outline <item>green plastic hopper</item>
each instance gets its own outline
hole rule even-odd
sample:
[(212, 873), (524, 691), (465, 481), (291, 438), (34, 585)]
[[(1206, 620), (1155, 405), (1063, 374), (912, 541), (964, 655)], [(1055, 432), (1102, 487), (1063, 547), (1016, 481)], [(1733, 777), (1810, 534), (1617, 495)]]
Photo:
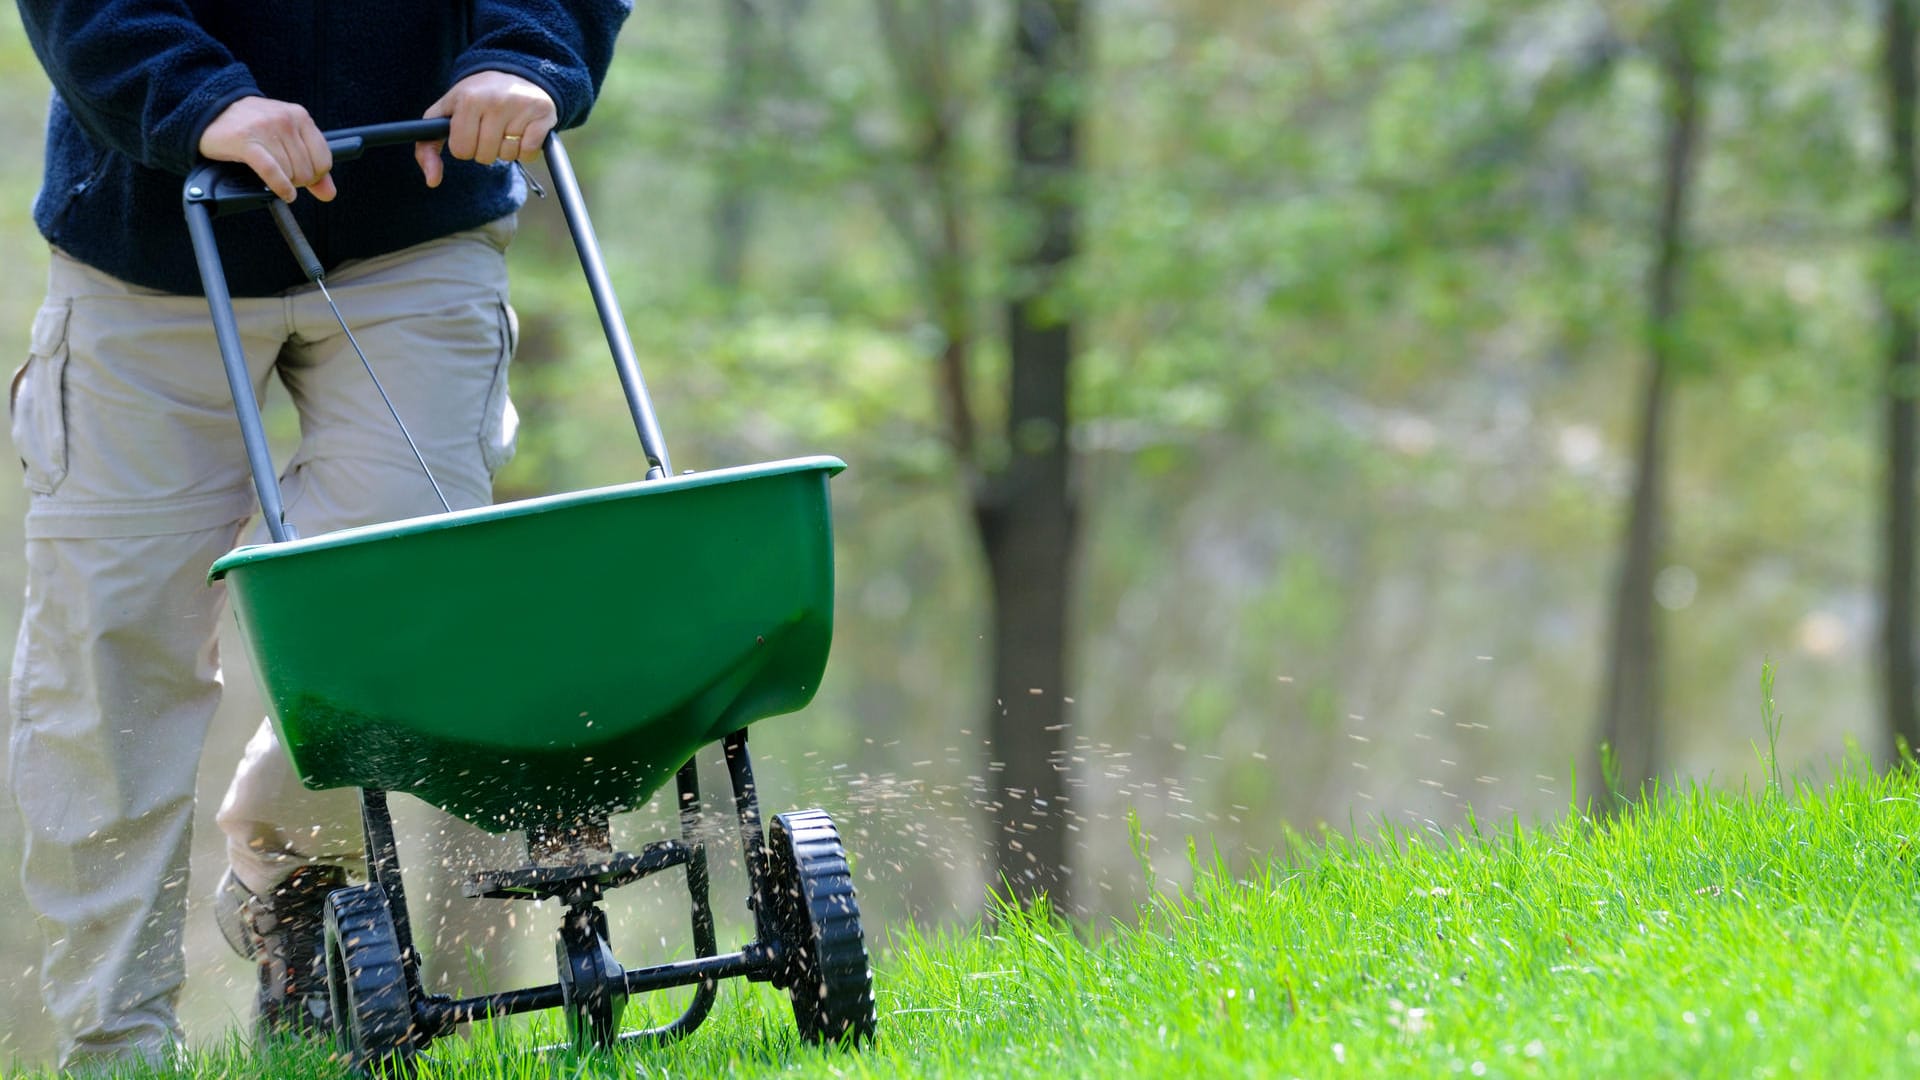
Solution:
[(836, 457), (812, 457), (596, 489), (238, 549), (217, 561), (209, 576), (226, 581), (277, 729), (300, 777), (311, 788), (358, 786), (411, 793), (492, 832), (570, 822), (639, 807), (702, 746), (762, 718), (801, 709), (817, 689), (832, 637), (833, 566), (827, 479), (845, 467)]

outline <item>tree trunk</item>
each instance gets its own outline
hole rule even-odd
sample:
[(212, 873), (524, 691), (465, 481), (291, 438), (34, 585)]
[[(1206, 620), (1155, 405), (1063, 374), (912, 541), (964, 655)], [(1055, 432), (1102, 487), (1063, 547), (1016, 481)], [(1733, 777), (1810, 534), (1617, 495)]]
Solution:
[(1665, 498), (1670, 386), (1677, 353), (1687, 209), (1702, 126), (1700, 62), (1709, 15), (1707, 0), (1677, 0), (1668, 13), (1669, 28), (1661, 47), (1666, 120), (1661, 206), (1654, 243), (1655, 258), (1648, 282), (1647, 363), (1639, 406), (1636, 468), (1613, 601), (1600, 723), (1600, 749), (1586, 772), (1603, 808), (1613, 811), (1655, 777), (1663, 764), (1661, 730), (1662, 654), (1654, 586), (1665, 542)]
[(751, 189), (738, 163), (739, 145), (746, 137), (747, 119), (755, 89), (754, 73), (758, 57), (759, 17), (754, 0), (721, 0), (720, 6), (724, 23), (724, 73), (716, 120), (727, 146), (716, 181), (712, 217), (711, 277), (715, 287), (729, 294), (737, 291), (743, 282), (745, 255), (753, 208)]
[(1887, 331), (1886, 468), (1884, 492), (1882, 670), (1889, 749), (1920, 747), (1920, 717), (1916, 716), (1916, 660), (1914, 630), (1916, 491), (1916, 390), (1920, 390), (1920, 358), (1912, 297), (1915, 284), (1916, 139), (1915, 130), (1915, 20), (1912, 0), (1885, 0), (1884, 74), (1888, 108), (1889, 163), (1897, 196), (1886, 220), (1890, 256), (1883, 270), (1883, 297)]
[(994, 785), (996, 868), (1011, 895), (1024, 901), (1044, 892), (1063, 911), (1071, 904), (1068, 801), (1067, 624), (1075, 530), (1069, 485), (1069, 390), (1074, 344), (1073, 323), (1046, 297), (1078, 248), (1074, 186), (1079, 166), (1081, 7), (1079, 0), (1018, 0), (1015, 13), (1012, 84), (1012, 204), (1032, 224), (1034, 241), (1013, 256), (1013, 280), (1006, 308), (1009, 373), (1005, 467), (993, 470), (975, 495), (977, 520), (991, 580), (993, 644), (989, 727)]

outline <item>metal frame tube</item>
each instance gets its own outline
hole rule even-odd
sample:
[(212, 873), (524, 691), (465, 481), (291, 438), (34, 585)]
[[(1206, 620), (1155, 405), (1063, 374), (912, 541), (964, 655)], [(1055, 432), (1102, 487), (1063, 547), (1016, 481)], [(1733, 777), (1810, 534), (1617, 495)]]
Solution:
[(642, 447), (650, 465), (646, 479), (657, 479), (673, 475), (670, 458), (614, 291), (572, 165), (557, 132), (550, 134), (545, 142), (545, 154), (549, 171), (601, 321)]
[[(689, 1034), (703, 1022), (715, 1000), (719, 979), (762, 974), (775, 963), (774, 953), (764, 946), (750, 945), (741, 951), (628, 970), (623, 975), (627, 996), (690, 985), (697, 986), (694, 999), (680, 1017), (662, 1027), (620, 1034), (619, 1041), (669, 1041)], [(419, 1006), (419, 1019), (425, 1030), (448, 1032), (456, 1024), (563, 1007), (566, 990), (556, 983), (459, 999), (427, 999)]]
[[(712, 987), (721, 979), (753, 974), (773, 962), (771, 952), (751, 946), (740, 951), (628, 970), (623, 974), (629, 995), (695, 984)], [(558, 983), (458, 999), (428, 1002), (421, 1011), (429, 1028), (560, 1007), (564, 1000), (562, 987)], [(666, 1028), (628, 1034), (622, 1039), (671, 1037)]]
[(428, 1029), (449, 1030), (457, 1024), (515, 1015), (522, 1013), (558, 1008), (564, 1003), (564, 990), (558, 983), (452, 1000), (430, 1002), (421, 1010), (423, 1023)]
[(748, 874), (757, 941), (770, 943), (777, 941), (778, 931), (774, 924), (773, 902), (768, 885), (768, 861), (766, 841), (747, 742), (747, 733), (743, 729), (724, 738), (724, 753), (733, 789), (745, 863)]
[[(686, 879), (691, 905), (691, 930), (697, 959), (712, 958), (718, 953), (714, 919), (710, 907), (709, 874), (704, 843), (697, 838), (700, 819), (700, 796), (696, 756), (681, 767), (676, 778), (683, 838), (693, 852), (686, 864)], [(717, 996), (718, 975), (706, 976), (699, 982), (693, 999), (679, 1017), (664, 1025), (623, 1036), (621, 1041), (636, 1040), (663, 1043), (691, 1034), (704, 1021)], [(625, 972), (629, 995), (639, 992), (633, 980), (634, 972)]]
[(624, 973), (629, 995), (686, 985), (697, 982), (710, 987), (721, 979), (745, 975), (758, 970), (768, 962), (768, 954), (751, 948), (732, 953), (630, 969)]
[(216, 341), (228, 381), (255, 486), (269, 534), (276, 543), (298, 538), (294, 528), (286, 521), (281, 492), (247, 364), (207, 204), (189, 199), (185, 205), (186, 219), (215, 333)]
[(384, 892), (402, 956), (402, 962), (411, 1001), (420, 1002), (424, 996), (420, 978), (420, 956), (414, 944), (400, 861), (387, 793), (384, 789), (361, 788), (360, 797), (368, 876)]

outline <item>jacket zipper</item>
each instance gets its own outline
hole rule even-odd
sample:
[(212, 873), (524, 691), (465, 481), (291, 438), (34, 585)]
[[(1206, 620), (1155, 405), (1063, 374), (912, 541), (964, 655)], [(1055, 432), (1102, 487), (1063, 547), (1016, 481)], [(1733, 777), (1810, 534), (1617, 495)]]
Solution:
[(110, 153), (106, 151), (99, 151), (94, 162), (85, 176), (71, 187), (69, 193), (69, 203), (78, 199), (102, 178), (109, 164)]

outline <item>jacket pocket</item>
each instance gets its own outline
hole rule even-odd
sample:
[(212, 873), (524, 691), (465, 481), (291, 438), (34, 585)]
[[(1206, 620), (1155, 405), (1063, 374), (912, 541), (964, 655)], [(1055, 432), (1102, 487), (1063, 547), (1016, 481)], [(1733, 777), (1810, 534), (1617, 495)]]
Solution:
[(31, 493), (52, 495), (67, 475), (68, 453), (65, 408), (65, 376), (69, 354), (68, 343), (69, 303), (45, 304), (35, 316), (29, 353), (25, 364), (15, 373), (10, 392), (11, 438), (23, 465), (25, 486)]
[(515, 453), (518, 423), (518, 415), (510, 397), (508, 372), (518, 341), (517, 314), (504, 299), (498, 303), (497, 312), (499, 322), (500, 348), (493, 379), (485, 405), (479, 439), (482, 459), (490, 477), (511, 461)]

